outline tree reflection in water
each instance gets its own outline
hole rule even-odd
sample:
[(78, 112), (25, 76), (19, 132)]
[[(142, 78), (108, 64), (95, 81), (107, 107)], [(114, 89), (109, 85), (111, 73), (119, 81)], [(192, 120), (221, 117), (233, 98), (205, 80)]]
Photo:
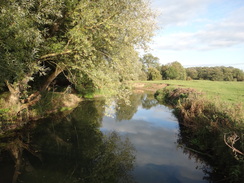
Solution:
[(116, 111), (116, 119), (117, 121), (128, 120), (132, 119), (132, 118), (137, 111), (139, 106), (141, 105), (144, 109), (149, 109), (157, 105), (158, 105), (158, 101), (155, 99), (153, 94), (139, 94), (133, 93), (135, 94), (130, 95), (129, 100), (130, 98), (130, 105), (127, 105), (123, 100), (118, 102), (117, 104)]
[[(105, 135), (99, 130), (104, 111), (104, 101), (100, 100), (94, 101), (85, 101), (71, 114), (63, 119), (57, 118), (51, 118), (39, 121), (39, 125), (34, 129), (29, 129), (31, 136), (29, 144), (27, 138), (30, 133), (21, 134), (21, 138), (17, 137), (17, 141), (10, 143), (11, 145), (1, 149), (0, 170), (2, 175), (2, 170), (6, 170), (6, 166), (11, 165), (4, 157), (9, 156), (6, 152), (8, 151), (14, 158), (11, 169), (5, 177), (5, 181), (1, 178), (0, 182), (13, 182), (34, 182), (59, 183), (87, 182), (91, 183), (96, 182), (133, 182), (130, 172), (132, 171), (135, 159), (133, 146), (128, 139), (122, 140), (116, 132)], [(34, 148), (36, 151), (29, 150)]]

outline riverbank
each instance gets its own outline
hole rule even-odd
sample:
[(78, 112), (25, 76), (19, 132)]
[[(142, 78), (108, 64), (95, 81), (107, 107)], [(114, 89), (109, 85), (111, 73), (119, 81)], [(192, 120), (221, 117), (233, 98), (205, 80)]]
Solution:
[[(180, 148), (184, 148), (184, 151), (188, 151), (189, 156), (196, 154), (210, 164), (213, 169), (214, 175), (218, 174), (221, 176), (215, 177), (210, 177), (210, 180), (214, 180), (224, 182), (242, 182), (243, 178), (242, 174), (244, 165), (244, 159), (242, 155), (243, 151), (243, 110), (242, 106), (237, 104), (232, 106), (228, 104), (218, 101), (210, 101), (206, 98), (204, 98), (205, 93), (194, 89), (174, 87), (170, 85), (161, 83), (145, 83), (147, 84), (136, 82), (133, 87), (134, 91), (139, 93), (145, 91), (156, 92), (156, 96), (159, 101), (169, 104), (175, 108), (175, 113), (179, 120), (180, 126), (178, 143)], [(30, 115), (33, 111), (46, 117), (50, 116), (55, 114), (59, 116), (66, 113), (69, 114), (75, 106), (74, 104), (78, 104), (81, 99), (71, 102), (76, 95), (70, 94), (64, 94), (52, 92), (42, 96), (42, 100), (30, 110), (25, 112)], [(119, 118), (127, 119), (131, 118), (131, 112), (136, 111), (134, 107), (127, 110), (120, 106), (122, 112)], [(90, 117), (91, 115), (86, 105), (78, 114), (84, 113)], [(152, 105), (156, 104), (144, 101), (144, 107), (148, 107), (148, 104)], [(102, 109), (97, 111), (100, 115), (104, 113), (104, 108), (100, 108)], [(132, 99), (131, 104), (137, 103), (139, 100)], [(68, 104), (72, 104), (71, 106), (64, 105), (66, 100)], [(62, 129), (70, 130), (66, 126)], [(207, 174), (211, 176), (212, 174), (208, 172)], [(96, 107), (97, 103), (93, 105)], [(68, 96), (70, 96), (70, 102)]]
[(155, 94), (157, 100), (173, 107), (174, 109), (174, 113), (178, 119), (180, 124), (180, 136), (179, 143), (181, 143), (188, 148), (193, 149), (195, 153), (202, 154), (214, 169), (213, 171), (217, 171), (221, 176), (223, 182), (242, 182), (244, 178), (243, 176), (244, 168), (244, 135), (243, 137), (244, 129), (244, 117), (242, 104), (235, 104), (231, 105), (219, 100), (210, 100), (202, 93), (194, 89), (184, 88), (177, 88), (170, 86), (157, 91)]
[(8, 103), (8, 93), (4, 93), (1, 97), (0, 104), (0, 133), (10, 130), (12, 130), (20, 128), (24, 125), (31, 121), (35, 121), (39, 119), (48, 117), (50, 115), (64, 115), (70, 112), (77, 107), (79, 103), (82, 99), (74, 94), (59, 92), (45, 92), (40, 95), (40, 99), (33, 106), (26, 108), (21, 109), (21, 103), (16, 103), (12, 104)]

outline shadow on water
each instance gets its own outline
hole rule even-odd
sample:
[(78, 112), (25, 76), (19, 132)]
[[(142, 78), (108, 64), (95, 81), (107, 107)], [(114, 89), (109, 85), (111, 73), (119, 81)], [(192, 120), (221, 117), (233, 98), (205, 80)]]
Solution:
[[(169, 182), (173, 183), (180, 182), (215, 182), (215, 173), (204, 163), (207, 158), (187, 146), (187, 134), (183, 133), (182, 129), (175, 120), (165, 119), (173, 114), (164, 106), (158, 104), (153, 95), (135, 94), (130, 96), (131, 105), (127, 106), (123, 101), (118, 101), (118, 105), (115, 108), (115, 119), (104, 117), (105, 109), (105, 102), (99, 99), (93, 100), (89, 100), (82, 102), (78, 108), (70, 114), (64, 117), (56, 116), (50, 117), (31, 124), (22, 130), (17, 131), (6, 137), (1, 137), (0, 150), (0, 183), (16, 183), (20, 182), (29, 183), (70, 183), (77, 182), (81, 183), (85, 182), (94, 183), (103, 182), (108, 183), (113, 182), (123, 183), (135, 182), (146, 183)], [(162, 122), (162, 116), (165, 118)]]
[[(201, 135), (197, 135), (184, 125), (180, 125), (180, 129), (177, 142), (180, 148), (182, 148), (184, 153), (190, 158), (193, 158), (208, 164), (208, 166), (202, 166), (201, 169), (205, 174), (204, 179), (210, 182), (216, 183), (220, 182), (222, 183), (239, 182), (243, 182), (244, 179), (243, 172), (238, 170), (243, 165), (243, 160), (237, 159), (233, 156), (231, 151), (226, 150), (225, 146), (223, 146), (223, 140), (219, 138), (218, 133), (206, 136), (203, 131)], [(238, 178), (239, 173), (243, 175)], [(232, 177), (226, 176), (228, 175), (232, 175)], [(219, 144), (217, 146), (213, 144)], [(241, 164), (242, 161), (242, 165)]]
[(29, 128), (17, 133), (8, 140), (5, 139), (5, 144), (1, 143), (0, 175), (0, 183), (18, 182), (33, 183), (45, 182), (47, 183), (100, 182), (134, 182), (130, 174), (133, 169), (134, 157), (134, 148), (128, 139), (121, 139), (115, 131), (105, 135), (99, 130), (104, 111), (104, 101), (98, 100), (96, 101), (86, 101), (70, 115), (62, 119), (57, 117), (40, 120), (36, 128)]

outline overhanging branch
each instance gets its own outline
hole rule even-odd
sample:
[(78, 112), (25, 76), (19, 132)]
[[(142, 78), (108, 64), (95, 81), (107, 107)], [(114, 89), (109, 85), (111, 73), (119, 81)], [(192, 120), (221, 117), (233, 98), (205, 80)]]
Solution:
[(72, 50), (68, 50), (60, 53), (51, 53), (40, 57), (40, 60), (42, 60), (52, 57), (56, 57), (57, 56), (69, 54), (73, 52)]

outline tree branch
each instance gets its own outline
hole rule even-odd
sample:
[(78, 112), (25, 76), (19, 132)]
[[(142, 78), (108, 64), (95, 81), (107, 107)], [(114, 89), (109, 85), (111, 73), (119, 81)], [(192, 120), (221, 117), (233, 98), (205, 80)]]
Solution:
[(51, 53), (40, 57), (41, 60), (46, 59), (50, 57), (53, 57), (63, 55), (69, 54), (73, 52), (72, 50), (68, 50), (60, 53)]
[(49, 86), (54, 79), (62, 72), (63, 72), (64, 69), (61, 67), (57, 66), (55, 70), (47, 79), (43, 86), (41, 87), (40, 92), (45, 91)]
[(110, 19), (114, 17), (117, 13), (116, 11), (115, 13), (105, 19), (99, 23), (96, 24), (89, 27), (84, 27), (87, 29), (92, 29), (96, 28), (105, 23)]
[(5, 80), (6, 85), (11, 94), (15, 94), (15, 95), (19, 93), (20, 92), (18, 87), (15, 88), (12, 84), (10, 84), (8, 80)]
[[(240, 151), (234, 147), (235, 142), (239, 140), (239, 138), (236, 134), (235, 132), (231, 137), (228, 137), (226, 141), (226, 137), (226, 132), (224, 135), (224, 141), (227, 146), (233, 150), (233, 152), (243, 155), (244, 155), (244, 153)], [(231, 142), (231, 146), (227, 141), (228, 140)]]

